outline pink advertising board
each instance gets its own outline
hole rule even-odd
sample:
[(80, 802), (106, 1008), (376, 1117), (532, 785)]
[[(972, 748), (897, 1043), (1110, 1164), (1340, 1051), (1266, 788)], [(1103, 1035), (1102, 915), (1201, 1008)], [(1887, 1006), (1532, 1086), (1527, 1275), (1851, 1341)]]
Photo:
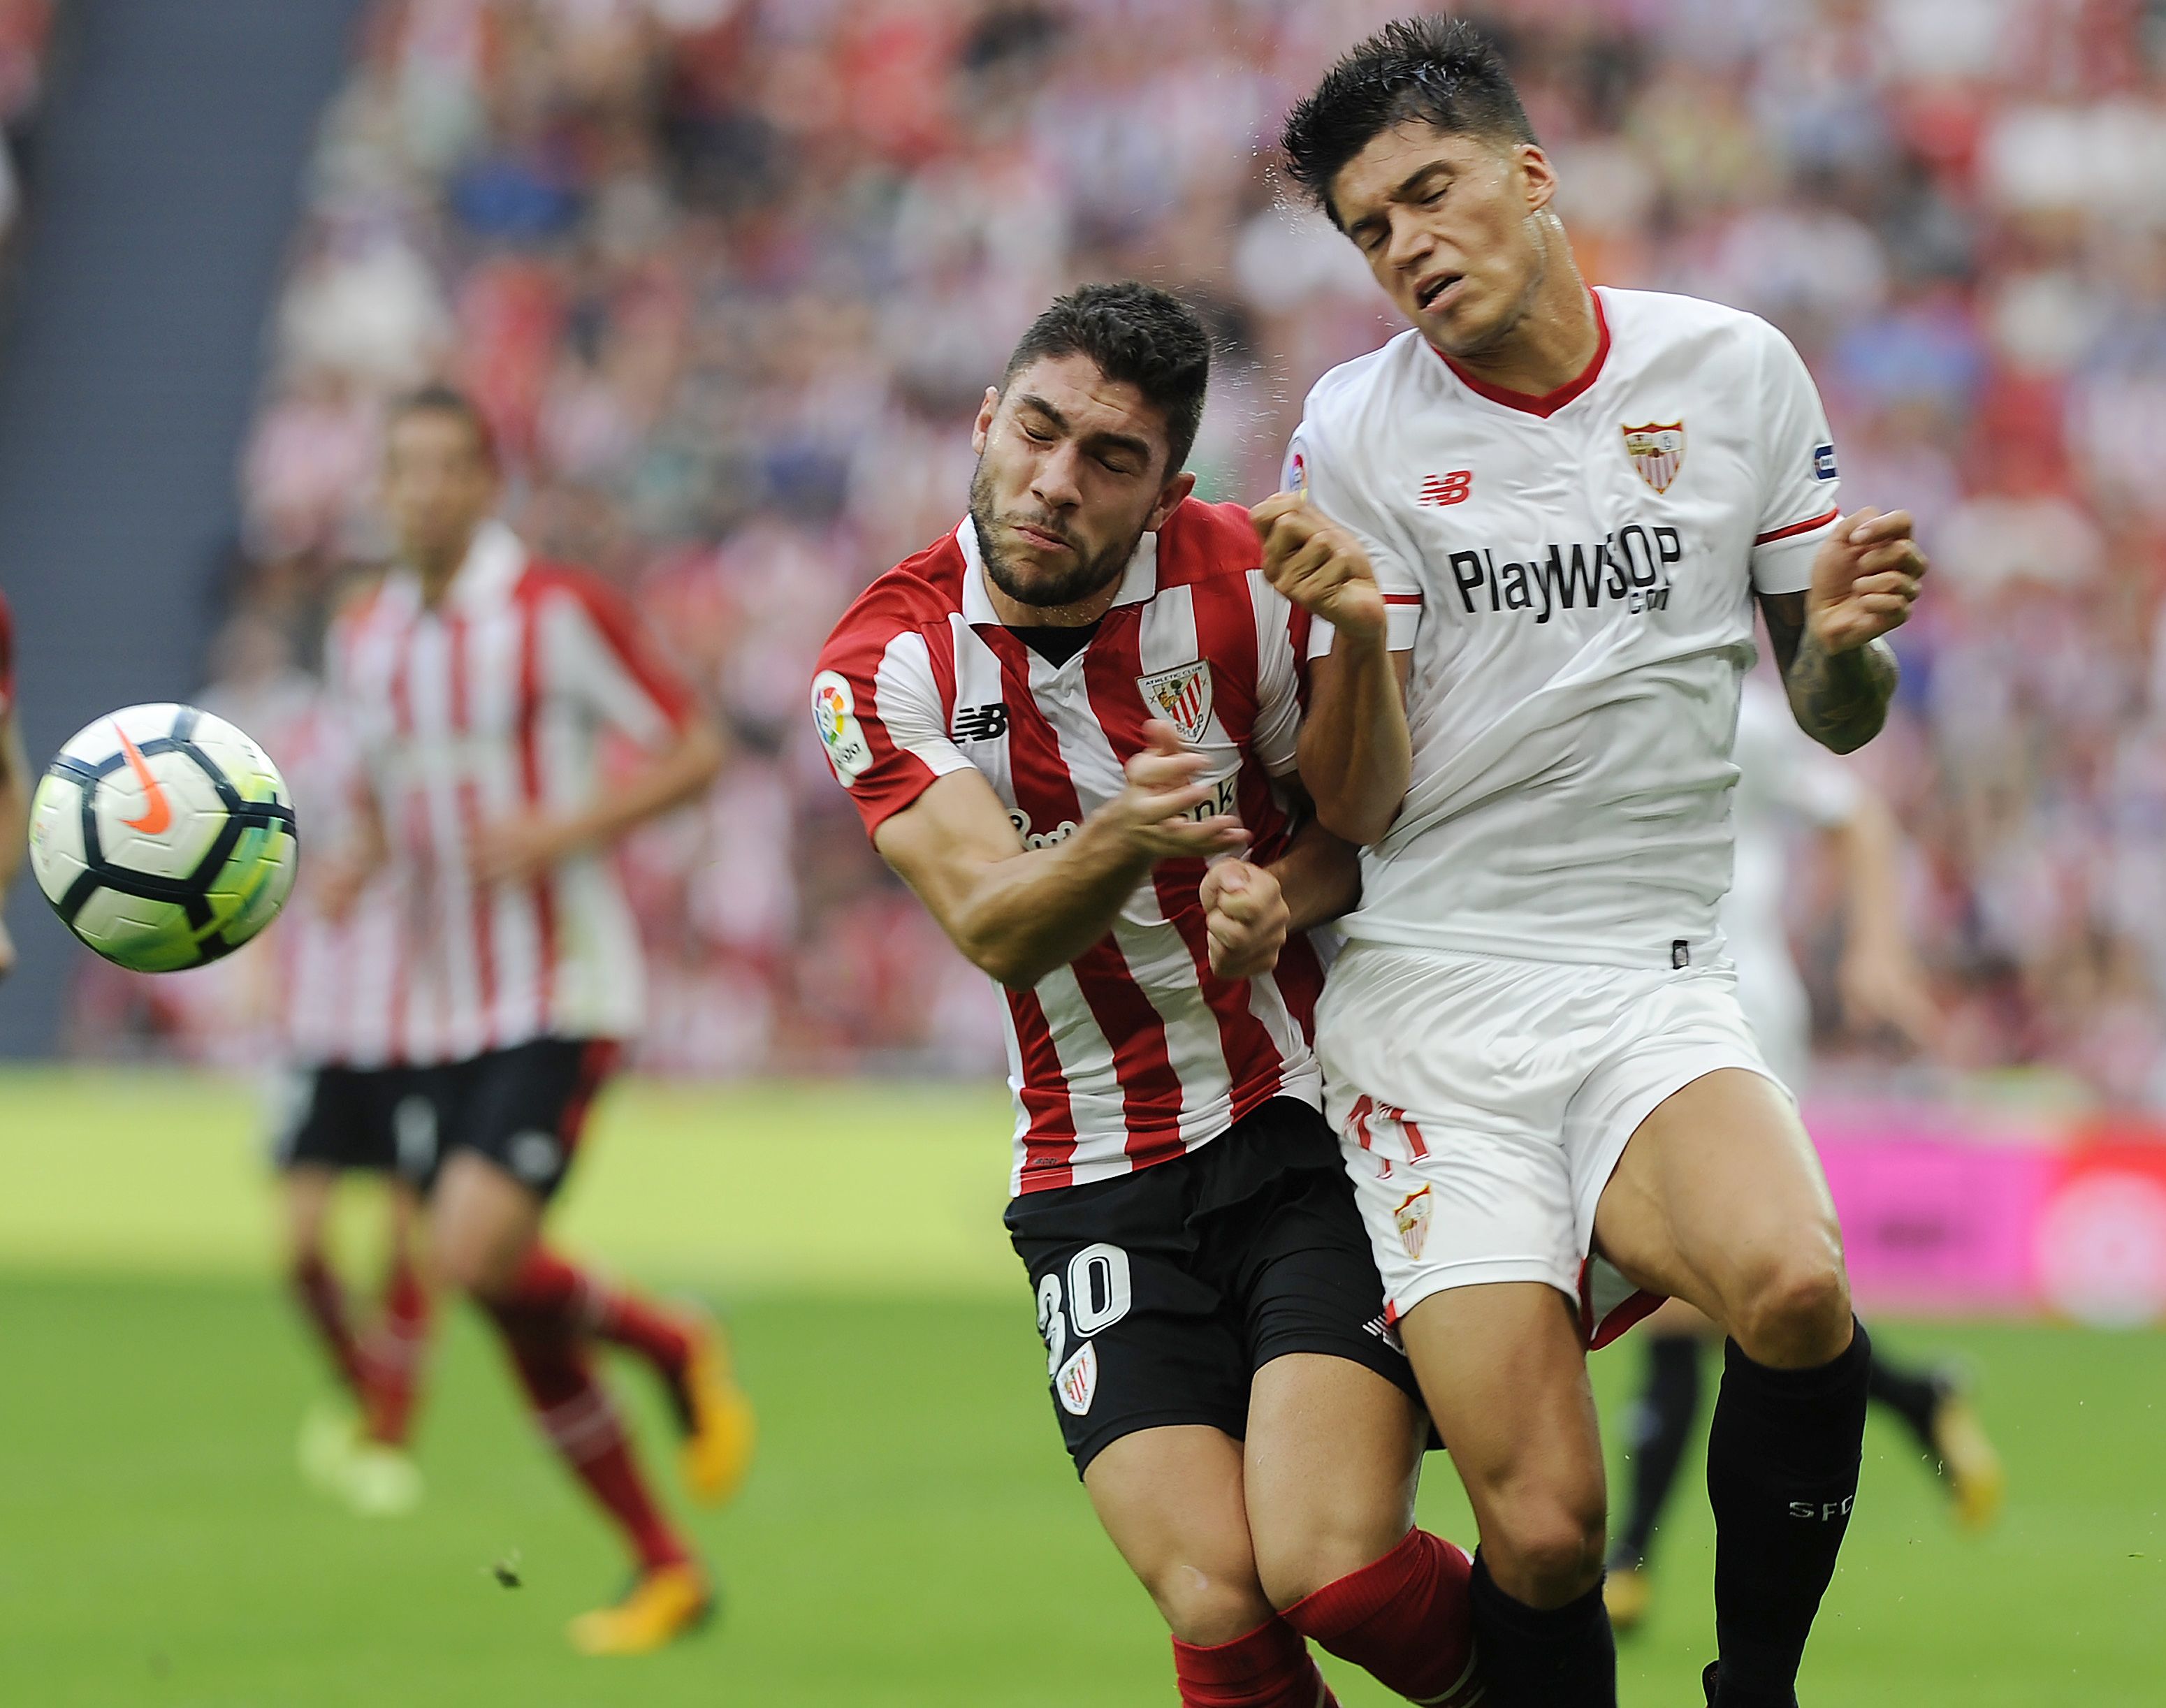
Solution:
[(2166, 1320), (2166, 1131), (2121, 1124), (2109, 1132), (2042, 1120), (2022, 1123), (1929, 1104), (1815, 1104), (1806, 1114), (1841, 1216), (1855, 1293), (1863, 1309), (1949, 1314), (2026, 1314), (2051, 1310), (2102, 1324), (2130, 1326)]

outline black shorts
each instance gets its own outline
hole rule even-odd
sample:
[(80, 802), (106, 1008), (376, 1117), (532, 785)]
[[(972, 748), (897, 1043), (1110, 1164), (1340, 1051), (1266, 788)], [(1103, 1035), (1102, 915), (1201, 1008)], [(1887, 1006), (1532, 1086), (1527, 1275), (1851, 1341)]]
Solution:
[(416, 1172), (434, 1154), (436, 1146), (436, 1112), (427, 1073), (406, 1068), (362, 1068), (325, 1065), (296, 1075), (291, 1103), (273, 1144), (273, 1162), (281, 1170), (304, 1167), (374, 1172)]
[(444, 1162), (458, 1151), (471, 1151), (485, 1157), (545, 1201), (555, 1195), (569, 1170), (593, 1098), (618, 1061), (621, 1048), (615, 1041), (546, 1037), (425, 1070), (437, 1110), (439, 1143), (420, 1171), (409, 1171), (425, 1190), (432, 1189)]
[(1419, 1402), (1418, 1384), (1396, 1334), (1385, 1324), (1385, 1298), (1333, 1131), (1315, 1109), (1281, 1097), (1262, 1104), (1220, 1136), (1185, 1157), (1110, 1180), (1021, 1195), (1011, 1202), (1004, 1219), (1035, 1290), (1057, 1417), (1079, 1473), (1113, 1440), (1153, 1426), (1202, 1424), (1244, 1438), (1254, 1373), (1281, 1354), (1311, 1352), (1344, 1357), (1381, 1374)]

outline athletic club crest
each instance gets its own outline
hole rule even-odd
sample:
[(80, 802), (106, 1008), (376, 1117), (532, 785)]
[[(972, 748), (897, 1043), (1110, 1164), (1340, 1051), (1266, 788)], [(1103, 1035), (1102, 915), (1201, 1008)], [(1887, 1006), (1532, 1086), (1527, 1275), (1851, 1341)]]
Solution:
[(1675, 424), (1622, 427), (1625, 449), (1640, 477), (1657, 493), (1666, 493), (1678, 474), (1684, 454), (1685, 434), (1682, 421)]
[(1210, 719), (1212, 704), (1212, 679), (1208, 662), (1197, 662), (1137, 678), (1149, 714), (1172, 724), (1187, 742), (1199, 741)]
[(1099, 1368), (1094, 1342), (1085, 1341), (1060, 1368), (1054, 1380), (1060, 1405), (1072, 1415), (1081, 1416), (1088, 1413), (1095, 1398)]

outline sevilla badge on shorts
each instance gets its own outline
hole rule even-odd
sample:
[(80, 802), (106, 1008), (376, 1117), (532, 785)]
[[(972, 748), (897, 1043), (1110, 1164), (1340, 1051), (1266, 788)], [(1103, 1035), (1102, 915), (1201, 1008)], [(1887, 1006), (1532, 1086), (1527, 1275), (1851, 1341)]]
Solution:
[(1060, 1405), (1071, 1415), (1080, 1416), (1087, 1414), (1094, 1400), (1098, 1376), (1098, 1363), (1093, 1342), (1085, 1341), (1060, 1368), (1054, 1382)]
[(1685, 445), (1685, 434), (1683, 421), (1675, 424), (1622, 427), (1626, 451), (1642, 479), (1657, 493), (1666, 493), (1681, 470)]
[(1405, 1199), (1395, 1211), (1395, 1224), (1403, 1247), (1410, 1258), (1418, 1259), (1422, 1257), (1429, 1230), (1434, 1203), (1430, 1187), (1424, 1185)]
[(1186, 742), (1199, 741), (1211, 717), (1212, 704), (1212, 677), (1208, 662), (1197, 662), (1137, 678), (1149, 714), (1173, 724)]

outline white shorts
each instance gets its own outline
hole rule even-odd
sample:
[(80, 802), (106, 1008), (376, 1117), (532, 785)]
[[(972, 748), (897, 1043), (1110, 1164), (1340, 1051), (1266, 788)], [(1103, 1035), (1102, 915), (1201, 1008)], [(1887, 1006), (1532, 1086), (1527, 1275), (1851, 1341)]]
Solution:
[(1738, 1002), (1735, 975), (1727, 964), (1672, 970), (1518, 961), (1356, 943), (1334, 965), (1318, 1011), (1318, 1052), (1324, 1070), (1327, 1099), (1394, 1320), (1435, 1292), (1475, 1284), (1535, 1280), (1553, 1285), (1577, 1302), (1587, 1343), (1599, 1346), (1656, 1303), (1590, 1252), (1597, 1203), (1628, 1141), (1645, 1117), (1674, 1092), (1714, 1069), (1741, 1067), (1774, 1080)]

